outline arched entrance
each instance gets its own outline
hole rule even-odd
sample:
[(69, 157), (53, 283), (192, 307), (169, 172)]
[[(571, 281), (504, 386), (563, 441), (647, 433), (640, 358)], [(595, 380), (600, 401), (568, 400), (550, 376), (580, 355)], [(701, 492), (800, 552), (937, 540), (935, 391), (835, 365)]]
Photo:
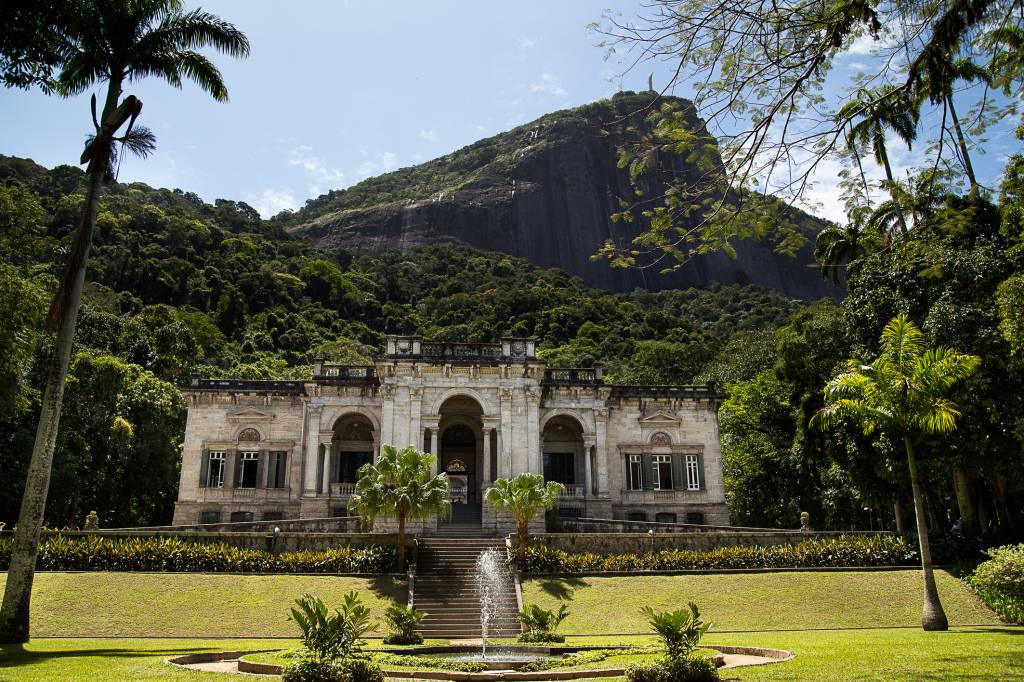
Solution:
[(582, 495), (582, 486), (585, 476), (585, 450), (583, 438), (583, 428), (575, 418), (565, 415), (552, 417), (545, 425), (542, 433), (543, 445), (543, 472), (545, 481), (556, 481), (565, 485), (570, 496), (579, 491)]
[(343, 495), (351, 493), (358, 478), (358, 470), (362, 465), (373, 462), (374, 448), (374, 432), (373, 425), (367, 417), (361, 414), (354, 413), (340, 417), (334, 425), (330, 453), (330, 483), (337, 483), (337, 492)]
[(448, 475), (451, 486), (451, 497), (454, 521), (467, 521), (479, 519), (481, 505), (482, 437), (482, 420), (483, 410), (477, 401), (467, 396), (452, 396), (441, 405), (439, 424), (440, 436), (439, 469)]

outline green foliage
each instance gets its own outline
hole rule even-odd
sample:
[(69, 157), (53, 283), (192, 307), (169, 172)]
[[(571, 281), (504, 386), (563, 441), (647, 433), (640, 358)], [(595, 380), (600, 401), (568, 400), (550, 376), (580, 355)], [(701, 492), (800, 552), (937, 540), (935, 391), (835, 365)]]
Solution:
[(567, 605), (561, 603), (557, 610), (551, 609), (545, 609), (536, 604), (528, 604), (519, 614), (519, 621), (528, 628), (528, 632), (519, 635), (519, 642), (564, 642), (564, 637), (555, 633), (560, 624), (570, 614)]
[(385, 613), (385, 618), (392, 631), (384, 639), (384, 644), (421, 644), (424, 638), (416, 631), (427, 613), (408, 606), (391, 605)]
[(650, 663), (635, 663), (627, 666), (625, 672), (625, 682), (712, 682), (721, 679), (712, 659), (704, 657), (692, 657), (688, 658), (667, 659)]
[(522, 566), (525, 573), (551, 573), (580, 574), (610, 572), (783, 568), (849, 567), (860, 566), (905, 566), (918, 561), (917, 549), (899, 536), (879, 535), (870, 536), (845, 535), (830, 539), (805, 540), (797, 544), (721, 547), (709, 550), (665, 550), (640, 554), (569, 553), (542, 545), (529, 546)]
[(542, 475), (524, 472), (511, 479), (495, 479), (494, 485), (485, 492), (484, 500), (496, 510), (510, 512), (517, 522), (518, 556), (521, 561), (526, 547), (530, 522), (539, 514), (556, 506), (559, 497), (564, 491), (564, 485), (554, 481), (545, 482)]
[(998, 285), (995, 298), (998, 306), (1000, 315), (999, 330), (1004, 339), (1010, 344), (1012, 355), (1020, 355), (1024, 349), (1024, 275), (1017, 274), (1008, 278)]
[(703, 637), (712, 626), (711, 623), (701, 621), (698, 607), (691, 601), (686, 609), (682, 608), (674, 611), (655, 612), (650, 606), (641, 607), (641, 611), (648, 619), (649, 625), (658, 635), (662, 642), (668, 658), (673, 661), (689, 657), (697, 647)]
[(1018, 624), (1024, 624), (1024, 544), (1016, 544), (989, 549), (986, 553), (990, 558), (980, 564), (966, 579), (968, 583), (986, 603), (991, 608), (1005, 621)]
[[(284, 552), (276, 555), (261, 550), (243, 549), (220, 543), (190, 543), (174, 538), (154, 538), (111, 539), (96, 535), (73, 537), (54, 535), (48, 537), (41, 543), (37, 566), (40, 570), (222, 572), (257, 573), (385, 573), (391, 571), (395, 563), (395, 549), (388, 546), (375, 546), (357, 549), (341, 547), (317, 551)], [(0, 538), (0, 570), (5, 570), (10, 562), (11, 538)]]
[(371, 621), (369, 609), (361, 603), (358, 592), (352, 591), (344, 595), (342, 607), (331, 614), (323, 600), (314, 595), (306, 594), (296, 600), (296, 606), (290, 610), (291, 618), (300, 628), (302, 642), (309, 657), (322, 663), (328, 663), (341, 659), (347, 660), (361, 655), (365, 635), (378, 627)]
[(364, 658), (351, 658), (341, 661), (324, 661), (313, 659), (304, 658), (285, 665), (282, 674), (282, 682), (384, 682), (385, 678), (383, 672), (375, 661)]

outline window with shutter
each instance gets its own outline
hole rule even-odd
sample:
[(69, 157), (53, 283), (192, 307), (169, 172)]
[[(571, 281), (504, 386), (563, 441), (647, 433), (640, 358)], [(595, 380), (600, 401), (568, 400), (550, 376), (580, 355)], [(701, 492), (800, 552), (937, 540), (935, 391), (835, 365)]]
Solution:
[(695, 491), (702, 489), (702, 474), (698, 455), (691, 454), (686, 456), (687, 490)]
[(207, 487), (207, 485), (209, 474), (209, 451), (205, 447), (201, 452), (200, 470), (199, 487)]
[(643, 490), (654, 490), (655, 488), (654, 481), (656, 476), (656, 472), (653, 467), (652, 456), (647, 453), (642, 454), (643, 470)]
[(644, 470), (642, 456), (638, 454), (631, 454), (627, 456), (627, 489), (632, 490), (642, 490), (644, 481)]

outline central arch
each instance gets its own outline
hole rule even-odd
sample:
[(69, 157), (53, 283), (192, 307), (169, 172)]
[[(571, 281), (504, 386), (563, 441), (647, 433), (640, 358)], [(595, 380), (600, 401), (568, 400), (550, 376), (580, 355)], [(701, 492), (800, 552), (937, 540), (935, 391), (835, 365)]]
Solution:
[(473, 396), (461, 393), (447, 397), (438, 408), (440, 442), (438, 468), (448, 475), (451, 486), (451, 499), (453, 506), (453, 519), (458, 521), (478, 518), (481, 505), (481, 479), (483, 448), (483, 432), (482, 421), (484, 410), (481, 403)]

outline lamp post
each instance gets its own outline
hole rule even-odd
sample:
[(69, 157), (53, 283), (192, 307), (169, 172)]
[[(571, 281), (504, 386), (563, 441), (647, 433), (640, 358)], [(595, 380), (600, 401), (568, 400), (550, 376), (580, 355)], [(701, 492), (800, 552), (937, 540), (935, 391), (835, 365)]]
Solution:
[(873, 520), (872, 511), (870, 507), (864, 507), (863, 510), (867, 515), (869, 523), (869, 531), (873, 531)]

